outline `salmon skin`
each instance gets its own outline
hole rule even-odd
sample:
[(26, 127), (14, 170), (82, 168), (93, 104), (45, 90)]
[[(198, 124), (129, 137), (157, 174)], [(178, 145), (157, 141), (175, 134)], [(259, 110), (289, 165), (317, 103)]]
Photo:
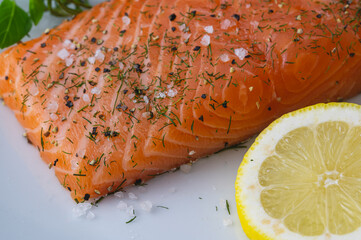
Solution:
[(277, 1), (165, 0), (115, 0), (100, 4), (53, 29), (34, 40), (9, 48), (0, 55), (0, 94), (27, 132), (27, 137), (38, 149), (43, 160), (53, 168), (61, 184), (70, 191), (74, 200), (80, 202), (112, 193), (134, 183), (141, 183), (157, 175), (240, 142), (260, 131), (273, 120), (286, 112), (315, 103), (341, 100), (359, 93), (361, 89), (360, 1), (313, 1), (299, 0)]

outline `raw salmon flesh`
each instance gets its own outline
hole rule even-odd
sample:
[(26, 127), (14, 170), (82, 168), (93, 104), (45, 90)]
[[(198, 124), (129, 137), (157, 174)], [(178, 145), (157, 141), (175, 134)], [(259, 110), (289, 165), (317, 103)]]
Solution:
[(70, 191), (74, 200), (80, 202), (112, 193), (134, 183), (141, 183), (155, 176), (240, 142), (257, 133), (273, 120), (286, 112), (315, 103), (341, 100), (361, 92), (360, 1), (308, 0), (227, 0), (115, 0), (102, 3), (45, 33), (39, 38), (12, 47), (0, 54), (0, 95), (26, 130), (29, 141), (37, 147), (43, 160), (53, 168), (61, 184)]

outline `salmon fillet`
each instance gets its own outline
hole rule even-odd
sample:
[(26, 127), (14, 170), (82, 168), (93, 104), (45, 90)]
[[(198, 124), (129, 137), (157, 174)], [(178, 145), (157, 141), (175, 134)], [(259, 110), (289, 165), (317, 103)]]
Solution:
[(273, 120), (286, 112), (315, 103), (341, 100), (359, 93), (361, 89), (361, 57), (359, 1), (301, 0), (278, 1), (168, 0), (114, 0), (100, 4), (53, 29), (34, 40), (9, 48), (0, 55), (0, 94), (7, 106), (13, 110), (18, 120), (26, 130), (29, 141), (37, 147), (43, 160), (53, 168), (61, 184), (70, 191), (74, 200), (80, 202), (112, 193), (134, 183), (141, 183), (157, 175), (240, 142), (257, 133)]

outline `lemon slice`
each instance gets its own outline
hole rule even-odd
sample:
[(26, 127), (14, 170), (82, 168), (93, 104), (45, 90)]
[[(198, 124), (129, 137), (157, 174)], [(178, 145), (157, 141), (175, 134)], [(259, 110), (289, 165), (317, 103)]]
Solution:
[(330, 103), (311, 106), (285, 115), (274, 122), (260, 134), (245, 156), (239, 169), (236, 181), (236, 197), (238, 213), (244, 230), (249, 238), (253, 240), (271, 239), (284, 240), (302, 240), (307, 239), (338, 240), (361, 239), (361, 107), (355, 104), (347, 103)]

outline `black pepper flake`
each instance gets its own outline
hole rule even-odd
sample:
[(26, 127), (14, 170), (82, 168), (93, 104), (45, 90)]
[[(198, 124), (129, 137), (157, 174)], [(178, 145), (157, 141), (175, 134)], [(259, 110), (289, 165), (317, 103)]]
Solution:
[(119, 133), (115, 131), (112, 131), (111, 135), (112, 137), (116, 137), (119, 136)]
[(152, 119), (154, 116), (153, 112), (150, 111), (149, 113), (149, 117), (146, 119), (148, 120)]
[(70, 191), (71, 191), (71, 188), (69, 187), (66, 188)]
[(124, 37), (124, 35), (126, 31), (127, 30), (121, 30), (120, 33), (121, 38), (123, 35)]
[(44, 135), (45, 137), (49, 137), (50, 136), (50, 132), (48, 131), (44, 133)]
[(66, 102), (66, 106), (70, 108), (73, 107), (73, 102), (69, 100), (69, 101)]
[(273, 9), (269, 9), (268, 12), (268, 13), (272, 14), (270, 13), (274, 13), (274, 10)]
[(91, 42), (94, 43), (96, 42), (96, 38), (94, 36), (92, 39), (91, 37)]
[(118, 104), (116, 107), (117, 110), (121, 110), (122, 106), (121, 104)]
[(224, 147), (226, 147), (230, 144), (227, 142), (226, 142), (224, 143)]
[(172, 72), (170, 72), (169, 75), (172, 76), (175, 74)]
[(202, 99), (206, 99), (206, 94), (202, 94), (201, 97)]
[(123, 94), (125, 94), (129, 91), (126, 89), (124, 91), (123, 89)]
[(170, 21), (174, 21), (176, 18), (176, 13), (175, 15), (174, 13), (170, 15), (169, 18)]
[(64, 72), (62, 72), (59, 77), (59, 79), (63, 79), (64, 77)]
[(28, 59), (25, 57), (21, 60), (26, 61)]
[(293, 39), (294, 42), (297, 42), (301, 40), (297, 37), (298, 38)]
[(83, 60), (80, 64), (81, 66), (85, 66), (86, 62), (84, 61)]
[(317, 14), (316, 16), (317, 18), (321, 18), (322, 16), (322, 14)]
[(211, 14), (211, 15), (209, 16), (213, 18), (217, 16), (215, 14)]
[(91, 135), (95, 137), (95, 135), (96, 137), (98, 133), (97, 132), (97, 127), (93, 127), (91, 134)]
[(173, 46), (171, 50), (173, 51), (177, 51), (178, 50), (177, 47), (174, 46), (174, 48)]
[(175, 29), (177, 28), (173, 27), (170, 29), (174, 32), (177, 30)]
[(79, 100), (80, 98), (76, 96), (74, 96), (73, 99), (75, 101)]
[(114, 61), (109, 61), (109, 65), (112, 66), (113, 66), (117, 63)]
[(84, 95), (86, 93), (86, 89), (84, 87), (83, 91)]
[(199, 118), (199, 120), (203, 122), (204, 120), (204, 118), (202, 114)]
[(138, 95), (142, 95), (143, 94), (143, 90), (136, 87), (134, 91), (135, 94)]
[(193, 50), (194, 51), (199, 51), (201, 47), (200, 46), (196, 46)]
[(250, 55), (246, 55), (245, 58), (250, 58), (252, 56)]
[(58, 161), (58, 159), (56, 159), (53, 164), (53, 166), (57, 166), (56, 165)]
[(141, 179), (137, 179), (134, 184), (137, 185), (135, 186), (141, 185), (142, 181)]
[(85, 194), (84, 196), (84, 200), (87, 200), (85, 201), (89, 200), (90, 196), (90, 194)]
[(349, 53), (350, 58), (351, 57), (354, 57), (355, 55), (355, 53)]
[(64, 100), (67, 101), (69, 100), (69, 96), (67, 94), (65, 97), (64, 95)]
[(96, 72), (99, 72), (100, 70), (99, 66), (98, 68), (97, 66), (95, 69)]
[(42, 43), (40, 46), (42, 47), (40, 48), (45, 48), (46, 47), (46, 43)]
[(8, 80), (10, 78), (7, 76), (5, 76), (5, 80)]
[(107, 73), (111, 72), (111, 70), (107, 68), (104, 68), (103, 71), (103, 73)]
[(227, 101), (226, 101), (222, 103), (223, 108), (227, 108)]
[(134, 68), (136, 71), (137, 72), (142, 73), (142, 69), (140, 68), (140, 64), (134, 64)]
[(238, 14), (233, 14), (232, 17), (235, 18), (238, 22), (240, 19), (240, 15)]
[(114, 52), (115, 50), (115, 52), (119, 50), (119, 48), (118, 47), (114, 47), (113, 50)]
[(234, 58), (231, 63), (234, 64), (236, 64), (236, 62)]
[(271, 107), (268, 107), (268, 111), (271, 111)]

